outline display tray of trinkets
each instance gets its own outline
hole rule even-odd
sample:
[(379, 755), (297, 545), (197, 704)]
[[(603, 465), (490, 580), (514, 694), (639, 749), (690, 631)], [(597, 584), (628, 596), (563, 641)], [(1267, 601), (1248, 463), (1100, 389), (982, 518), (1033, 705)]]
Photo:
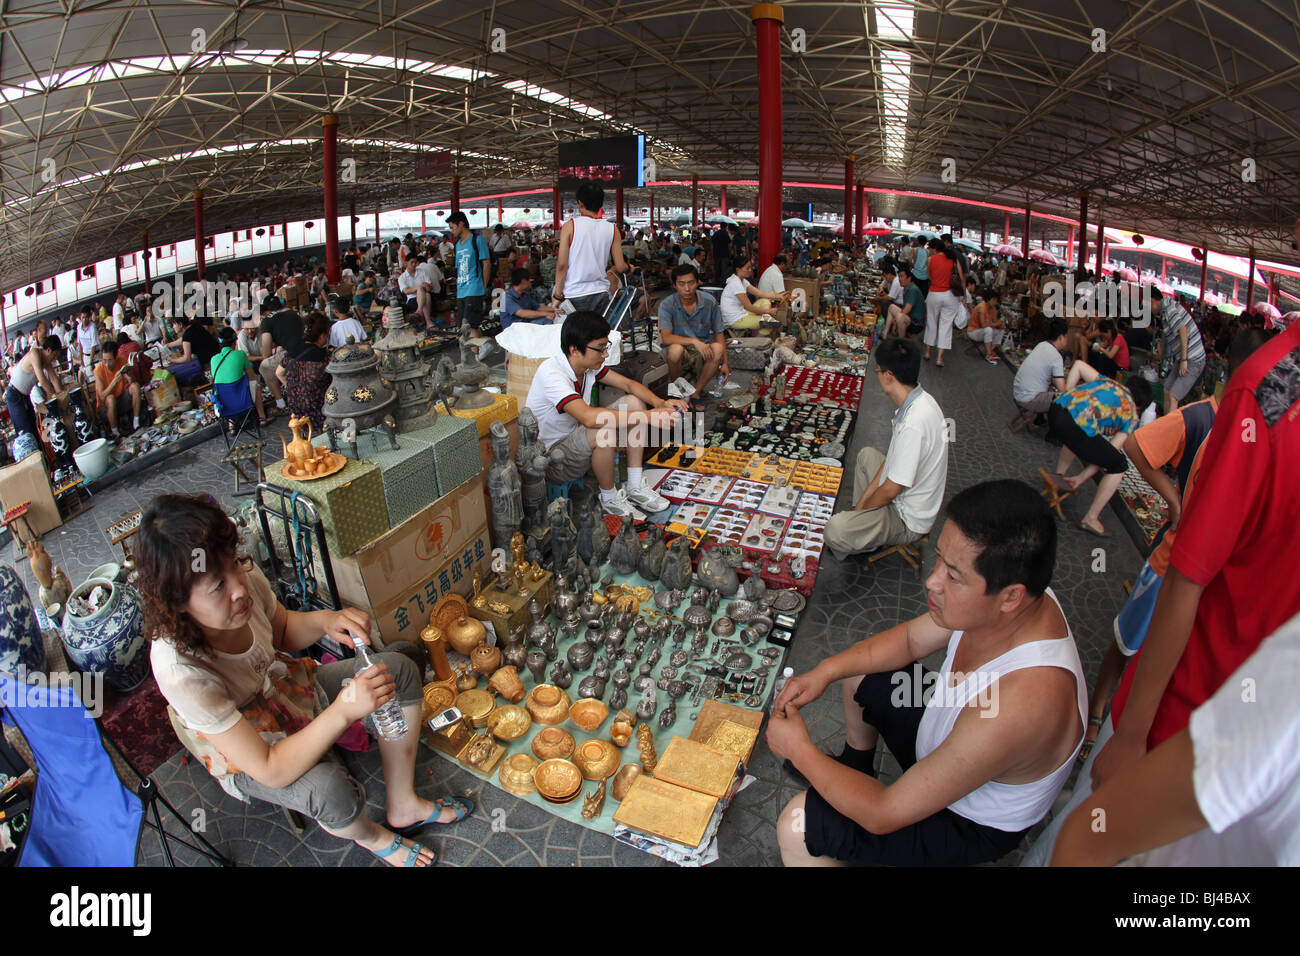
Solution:
[(1122, 501), (1133, 517), (1144, 540), (1144, 547), (1149, 550), (1152, 546), (1156, 535), (1168, 519), (1167, 504), (1158, 492), (1151, 487), (1134, 467), (1130, 464), (1122, 479), (1118, 490)]
[(861, 402), (864, 379), (860, 376), (827, 371), (820, 368), (812, 369), (801, 366), (786, 366), (781, 370), (786, 382), (785, 388), (787, 399), (797, 396), (804, 396), (813, 400), (829, 402), (839, 407), (856, 411)]
[[(454, 703), (465, 716), (451, 727), (423, 735), (432, 748), (507, 791), (567, 819), (612, 835), (622, 824), (643, 835), (665, 837), (686, 851), (710, 829), (703, 822), (723, 810), (757, 740), (758, 730), (806, 598), (798, 592), (739, 582), (761, 570), (757, 564), (725, 574), (716, 562), (704, 579), (734, 591), (729, 596), (694, 581), (682, 591), (636, 575), (617, 575), (605, 564), (590, 572), (581, 563), (575, 581), (558, 576), (547, 608), (534, 601), (527, 619), (505, 634), (490, 626), (495, 615), (473, 605), (495, 600), (496, 584), (466, 599), (452, 594), (435, 607), (422, 637), (432, 659), (433, 679), (425, 686), (425, 721)], [(515, 560), (497, 573), (512, 588), (526, 590), (538, 570), (512, 551)], [(664, 800), (679, 801), (685, 821), (663, 821)], [(651, 794), (636, 782), (643, 775), (660, 789)], [(653, 527), (642, 543), (647, 547), (662, 530)], [(659, 807), (659, 817), (641, 815), (650, 804)], [(664, 775), (650, 776), (663, 763)]]

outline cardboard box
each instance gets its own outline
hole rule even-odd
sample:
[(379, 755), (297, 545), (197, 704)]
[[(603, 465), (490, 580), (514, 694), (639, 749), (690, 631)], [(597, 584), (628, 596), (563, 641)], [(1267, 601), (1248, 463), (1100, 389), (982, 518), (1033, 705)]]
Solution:
[(538, 367), (544, 362), (546, 358), (536, 359), (529, 358), (511, 353), (507, 359), (507, 394), (514, 397), (521, 408), (526, 403), (528, 392)]
[(281, 476), (279, 462), (268, 465), (265, 470), (267, 483), (296, 491), (313, 502), (325, 527), (326, 541), (334, 558), (350, 555), (390, 529), (381, 469), (373, 462), (349, 460), (344, 468), (334, 475), (310, 481), (297, 481)]
[(807, 314), (815, 318), (820, 314), (821, 300), (821, 283), (819, 279), (814, 279), (786, 276), (785, 281), (786, 292), (795, 293), (797, 289), (804, 292)]
[(0, 505), (5, 511), (30, 501), (25, 520), (32, 533), (38, 537), (58, 527), (63, 523), (53, 494), (43, 455), (36, 453), (15, 464), (0, 468)]
[[(458, 593), (468, 593), (474, 569), (486, 576), (491, 552), (481, 475), (475, 477), (349, 557), (334, 560), (335, 580), (344, 604), (369, 608), (379, 623), (385, 642), (401, 638), (418, 639), (418, 631), (427, 623), (433, 604), (454, 584)], [(412, 631), (401, 620), (412, 621), (422, 616), (418, 628)], [(404, 618), (398, 616), (398, 607), (405, 607)]]
[(474, 572), (486, 578), (489, 572), (491, 551), (488, 528), (485, 523), (478, 527), (458, 549), (446, 561), (434, 568), (425, 567), (422, 578), (392, 591), (389, 599), (371, 604), (371, 613), (386, 644), (398, 640), (408, 640), (418, 644), (420, 632), (428, 624), (433, 608), (444, 595), (454, 592), (467, 597), (471, 592)]

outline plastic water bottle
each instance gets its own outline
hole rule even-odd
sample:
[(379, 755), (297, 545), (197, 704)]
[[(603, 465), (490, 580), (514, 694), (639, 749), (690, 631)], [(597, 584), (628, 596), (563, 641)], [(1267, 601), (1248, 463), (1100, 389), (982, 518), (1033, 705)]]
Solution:
[[(393, 699), (377, 708), (372, 714), (375, 726), (380, 737), (385, 740), (399, 740), (408, 734), (408, 726), (403, 712), (395, 696)], [(375, 666), (365, 644), (356, 643), (354, 648), (356, 657), (356, 677)]]
[(787, 682), (794, 674), (794, 669), (788, 666), (783, 669), (782, 674), (774, 683), (771, 699), (769, 703), (769, 713), (774, 707), (775, 702), (779, 697)]

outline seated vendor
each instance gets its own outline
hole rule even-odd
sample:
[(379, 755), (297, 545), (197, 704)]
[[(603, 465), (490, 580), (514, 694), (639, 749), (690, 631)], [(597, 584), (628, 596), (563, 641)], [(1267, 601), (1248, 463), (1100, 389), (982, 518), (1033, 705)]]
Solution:
[(119, 437), (119, 402), (125, 394), (129, 394), (132, 410), (132, 432), (140, 427), (141, 390), (130, 365), (119, 357), (116, 343), (111, 335), (106, 335), (101, 341), (102, 360), (94, 367), (95, 391), (98, 406), (106, 413), (109, 427), (114, 437)]
[[(1129, 376), (1127, 387), (1101, 375), (1085, 363), (1075, 362), (1065, 391), (1054, 402), (1048, 412), (1048, 424), (1051, 432), (1062, 444), (1053, 480), (1061, 487), (1076, 490), (1101, 469), (1107, 473), (1100, 481), (1092, 504), (1080, 523), (1082, 529), (1100, 537), (1109, 537), (1111, 533), (1101, 525), (1100, 514), (1119, 486), (1128, 465), (1123, 449), (1128, 438), (1138, 427), (1141, 414), (1153, 400), (1150, 384), (1140, 376)], [(1086, 467), (1073, 477), (1066, 474), (1077, 456)]]
[(825, 526), (825, 543), (830, 556), (842, 562), (846, 556), (871, 551), (885, 545), (913, 543), (929, 532), (941, 506), (946, 486), (948, 450), (948, 436), (943, 413), (935, 399), (919, 386), (920, 354), (916, 344), (905, 338), (882, 339), (875, 350), (875, 373), (880, 388), (899, 410), (893, 416), (890, 444), (885, 454), (871, 447), (861, 449), (854, 464), (853, 507), (833, 515)]
[(506, 330), (514, 321), (525, 321), (543, 325), (552, 324), (557, 313), (557, 307), (551, 305), (539, 306), (530, 291), (532, 283), (529, 269), (521, 267), (512, 269), (510, 286), (505, 290), (501, 312), (501, 328)]
[[(724, 329), (738, 332), (757, 329), (762, 315), (776, 317), (780, 307), (776, 305), (759, 306), (750, 298), (765, 299), (770, 295), (750, 283), (754, 268), (752, 260), (744, 259), (734, 263), (733, 273), (725, 282), (720, 308)], [(776, 298), (785, 298), (783, 294)]]
[[(318, 666), (309, 656), (295, 656), (327, 635), (347, 648), (370, 642), (371, 618), (356, 608), (302, 612), (286, 610), (261, 572), (240, 554), (237, 527), (212, 498), (169, 495), (157, 496), (144, 511), (133, 552), (140, 571), (145, 633), (151, 639), (150, 664), (179, 738), (229, 794), (245, 801), (253, 797), (309, 815), (330, 835), (350, 840), (394, 866), (429, 866), (435, 861), (433, 851), (405, 837), (423, 827), (457, 822), (472, 813), (472, 803), (460, 797), (426, 800), (415, 793), (414, 768), (421, 728), (422, 699), (419, 668), (395, 644), (374, 656), (375, 666), (356, 677), (353, 659)], [(368, 817), (365, 790), (331, 748), (353, 724), (396, 699), (408, 726), (403, 738), (379, 741), (387, 819), (383, 825)]]
[(1000, 294), (995, 290), (987, 290), (983, 301), (976, 304), (971, 311), (967, 333), (970, 340), (984, 344), (986, 361), (997, 366), (998, 362), (994, 349), (1001, 344), (1004, 336), (1004, 326), (999, 314)]
[(1036, 414), (1045, 414), (1058, 394), (1065, 390), (1065, 374), (1062, 353), (1066, 346), (1069, 330), (1067, 322), (1059, 317), (1048, 320), (1045, 341), (1038, 343), (1021, 363), (1013, 381), (1013, 399), (1018, 406)]
[(717, 302), (711, 294), (698, 290), (699, 280), (696, 268), (690, 265), (679, 265), (672, 270), (672, 278), (676, 291), (662, 300), (659, 306), (660, 339), (665, 351), (670, 381), (674, 381), (681, 376), (684, 357), (688, 348), (695, 348), (701, 356), (703, 364), (695, 384), (695, 390), (690, 400), (690, 411), (697, 412), (704, 410), (702, 395), (709, 383), (719, 371), (725, 379), (730, 371), (722, 316)]
[[(687, 408), (679, 399), (661, 400), (644, 386), (603, 366), (609, 351), (609, 326), (599, 313), (581, 310), (568, 314), (560, 331), (560, 352), (542, 362), (534, 374), (525, 404), (538, 419), (540, 440), (550, 452), (546, 480), (558, 484), (581, 480), (590, 468), (596, 473), (603, 512), (620, 516), (633, 514), (635, 509), (649, 516), (669, 508), (671, 503), (647, 486), (641, 470), (647, 439), (647, 425), (666, 432)], [(617, 403), (602, 409), (588, 403), (596, 380), (627, 393)], [(625, 443), (628, 480), (626, 489), (615, 488), (615, 454)]]
[[(929, 613), (874, 635), (789, 680), (776, 700), (766, 735), (770, 748), (807, 779), (810, 788), (787, 804), (778, 821), (778, 840), (785, 865), (971, 865), (996, 860), (1015, 848), (1025, 833), (1046, 815), (1070, 774), (1083, 739), (1087, 705), (1086, 684), (1074, 638), (1050, 584), (1056, 553), (1057, 529), (1044, 500), (1021, 481), (1003, 480), (977, 484), (953, 497), (936, 549), (936, 566), (926, 582)], [(842, 689), (846, 743), (838, 758), (823, 753), (812, 741), (800, 710), (838, 680)], [(875, 779), (874, 758), (881, 737), (904, 771), (900, 778), (887, 785)], [(922, 658), (947, 649), (938, 674), (921, 667)]]

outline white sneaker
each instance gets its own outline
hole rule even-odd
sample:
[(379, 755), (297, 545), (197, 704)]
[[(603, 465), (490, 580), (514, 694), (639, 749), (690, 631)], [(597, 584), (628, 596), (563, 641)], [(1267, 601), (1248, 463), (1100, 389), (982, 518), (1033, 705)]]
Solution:
[(645, 519), (646, 515), (632, 504), (626, 489), (619, 489), (612, 500), (601, 499), (601, 506), (604, 513), (614, 515), (621, 518), (629, 515), (633, 517), (634, 521), (640, 521)]
[(622, 493), (635, 506), (650, 515), (656, 514), (671, 507), (672, 503), (667, 499), (655, 492), (646, 482), (643, 476), (638, 487), (633, 487), (629, 484)]

